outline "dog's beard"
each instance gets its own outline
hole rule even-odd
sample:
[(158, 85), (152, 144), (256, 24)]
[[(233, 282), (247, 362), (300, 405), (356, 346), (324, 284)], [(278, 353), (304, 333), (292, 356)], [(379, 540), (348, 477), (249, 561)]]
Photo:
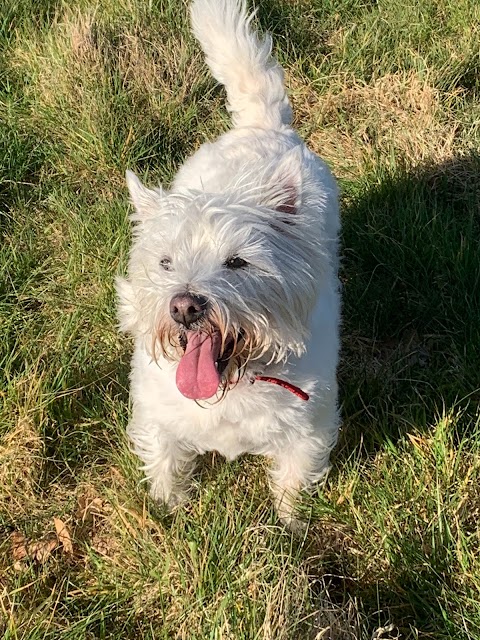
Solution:
[(152, 351), (155, 361), (160, 354), (167, 360), (178, 363), (176, 379), (177, 386), (183, 395), (193, 400), (205, 400), (216, 396), (220, 399), (242, 379), (250, 362), (257, 361), (268, 353), (267, 360), (277, 359), (270, 340), (255, 327), (245, 326), (226, 325), (213, 318), (207, 318), (187, 329), (169, 320), (158, 325), (153, 337)]

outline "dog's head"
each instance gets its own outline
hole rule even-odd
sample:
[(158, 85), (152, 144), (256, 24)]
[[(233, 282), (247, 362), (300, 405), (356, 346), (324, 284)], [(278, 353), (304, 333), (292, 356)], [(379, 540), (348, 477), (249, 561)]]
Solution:
[(249, 167), (227, 193), (177, 190), (169, 193), (145, 188), (132, 172), (126, 174), (134, 210), (134, 240), (130, 258), (128, 279), (118, 278), (120, 328), (142, 338), (153, 358), (163, 357), (178, 362), (176, 377), (178, 387), (182, 394), (193, 399), (205, 399), (225, 391), (249, 369), (258, 366), (258, 362), (281, 361), (290, 353), (301, 354), (308, 331), (308, 323), (321, 283), (327, 276), (335, 235), (328, 228), (327, 217), (323, 209), (337, 205), (334, 182), (323, 191), (309, 186), (311, 170), (302, 150), (295, 148), (284, 156), (276, 166), (262, 169)]

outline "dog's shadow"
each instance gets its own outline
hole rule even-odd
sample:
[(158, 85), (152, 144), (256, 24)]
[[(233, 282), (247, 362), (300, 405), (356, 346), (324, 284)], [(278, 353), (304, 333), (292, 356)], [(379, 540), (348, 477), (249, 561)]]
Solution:
[[(382, 176), (373, 187), (351, 193), (345, 188), (342, 208), (343, 230), (341, 279), (343, 302), (342, 344), (339, 373), (343, 428), (332, 458), (333, 466), (329, 482), (333, 487), (351, 460), (369, 465), (373, 454), (394, 448), (409, 434), (422, 436), (431, 433), (442, 414), (462, 415), (463, 419), (456, 421), (453, 438), (461, 440), (475, 422), (480, 396), (478, 381), (480, 362), (480, 262), (477, 248), (480, 229), (480, 156), (471, 154), (403, 173), (401, 177)], [(348, 507), (344, 518), (339, 507), (320, 492), (304, 506), (312, 509), (312, 522), (305, 552), (312, 577), (337, 605), (347, 607), (352, 596), (359, 597), (366, 609), (376, 610), (379, 602), (386, 613), (393, 612), (408, 637), (408, 622), (414, 622), (416, 628), (431, 631), (441, 619), (439, 604), (443, 599), (444, 580), (448, 581), (450, 556), (447, 547), (426, 553), (424, 540), (417, 530), (405, 530), (398, 540), (397, 566), (392, 569), (393, 578), (379, 579), (374, 570), (358, 580), (350, 577), (357, 558), (351, 551), (350, 536), (355, 539)], [(430, 560), (413, 572), (405, 558), (422, 557), (427, 553)], [(322, 514), (335, 525), (325, 524)]]
[(480, 363), (479, 345), (480, 269), (477, 247), (480, 228), (480, 156), (471, 154), (439, 164), (431, 164), (397, 177), (385, 176), (374, 186), (352, 195), (345, 193), (343, 208), (343, 259), (341, 273), (343, 297), (342, 350), (339, 372), (342, 406), (343, 428), (337, 455), (341, 459), (355, 449), (361, 438), (366, 455), (380, 447), (385, 439), (396, 440), (410, 430), (425, 430), (436, 421), (441, 413), (453, 409), (474, 411), (479, 399), (477, 374)]

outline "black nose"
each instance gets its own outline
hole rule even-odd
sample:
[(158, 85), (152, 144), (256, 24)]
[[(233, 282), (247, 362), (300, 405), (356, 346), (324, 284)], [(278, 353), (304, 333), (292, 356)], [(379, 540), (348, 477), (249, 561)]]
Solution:
[(192, 324), (196, 322), (205, 314), (208, 302), (206, 297), (198, 295), (194, 295), (189, 293), (181, 294), (174, 296), (170, 303), (170, 314), (174, 321), (185, 326), (188, 329)]

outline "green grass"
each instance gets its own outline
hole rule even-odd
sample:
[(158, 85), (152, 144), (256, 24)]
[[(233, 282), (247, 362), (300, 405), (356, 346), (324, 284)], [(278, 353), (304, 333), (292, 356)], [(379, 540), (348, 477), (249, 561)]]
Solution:
[[(480, 187), (480, 55), (480, 6), (476, 0), (422, 0), (418, 2), (339, 0), (260, 0), (258, 18), (261, 28), (273, 31), (277, 55), (285, 67), (298, 130), (339, 176), (343, 194), (343, 350), (339, 374), (344, 424), (327, 483), (301, 504), (310, 527), (302, 540), (280, 528), (269, 500), (265, 461), (253, 457), (230, 463), (211, 456), (204, 460), (189, 504), (170, 515), (150, 501), (127, 440), (129, 340), (117, 334), (113, 278), (126, 267), (130, 237), (124, 169), (136, 169), (149, 183), (168, 183), (187, 154), (228, 127), (223, 93), (210, 78), (188, 28), (185, 4), (172, 1), (4, 0), (0, 22), (0, 364), (4, 379), (0, 392), (0, 630), (6, 640), (123, 638), (352, 640), (393, 639), (477, 640), (480, 636), (480, 437), (478, 372), (480, 368), (480, 261), (478, 255)], [(73, 542), (73, 554), (56, 538), (54, 517), (63, 521)]]

